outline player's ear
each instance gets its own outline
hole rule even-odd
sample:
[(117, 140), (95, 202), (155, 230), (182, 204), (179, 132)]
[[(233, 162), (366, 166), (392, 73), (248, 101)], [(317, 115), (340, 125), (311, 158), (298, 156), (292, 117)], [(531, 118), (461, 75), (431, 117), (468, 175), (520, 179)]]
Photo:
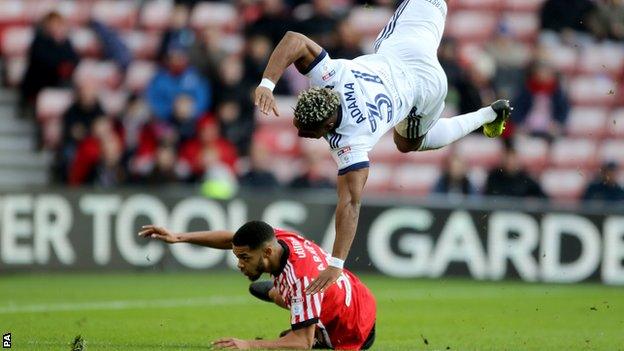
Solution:
[(264, 258), (268, 258), (271, 257), (273, 248), (272, 249), (271, 245), (267, 245), (264, 249), (263, 252), (263, 256)]

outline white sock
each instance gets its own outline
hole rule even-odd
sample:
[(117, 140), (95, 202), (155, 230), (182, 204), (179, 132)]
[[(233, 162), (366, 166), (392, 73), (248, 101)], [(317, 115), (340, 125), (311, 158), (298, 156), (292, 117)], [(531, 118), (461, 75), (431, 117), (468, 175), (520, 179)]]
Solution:
[(480, 109), (474, 112), (449, 118), (440, 118), (427, 133), (418, 151), (438, 149), (450, 144), (465, 136), (487, 123), (493, 122), (496, 118), (496, 112), (489, 106)]

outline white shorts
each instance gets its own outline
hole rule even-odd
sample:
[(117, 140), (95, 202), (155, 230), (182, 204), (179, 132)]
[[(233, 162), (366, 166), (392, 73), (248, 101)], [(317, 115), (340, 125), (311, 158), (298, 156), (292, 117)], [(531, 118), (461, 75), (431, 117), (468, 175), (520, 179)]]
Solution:
[(417, 138), (426, 134), (439, 118), (444, 108), (444, 103), (448, 89), (446, 76), (437, 58), (437, 53), (444, 31), (447, 8), (445, 0), (404, 0), (379, 35), (374, 44), (375, 51), (379, 54), (388, 56), (401, 62), (406, 71), (410, 73), (408, 78), (415, 91), (412, 111), (405, 119), (395, 126), (395, 130), (401, 135), (407, 138)]

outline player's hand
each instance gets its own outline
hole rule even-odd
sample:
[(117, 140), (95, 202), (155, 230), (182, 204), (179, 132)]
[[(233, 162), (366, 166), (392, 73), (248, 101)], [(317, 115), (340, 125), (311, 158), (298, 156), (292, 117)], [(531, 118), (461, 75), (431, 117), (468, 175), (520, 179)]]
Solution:
[(223, 338), (213, 342), (213, 346), (219, 349), (232, 349), (243, 350), (250, 349), (251, 345), (249, 341), (233, 338)]
[(306, 288), (306, 295), (312, 295), (321, 292), (323, 292), (333, 284), (335, 283), (342, 273), (342, 269), (331, 266), (328, 266), (325, 270), (321, 272), (317, 278)]
[(152, 225), (146, 225), (141, 228), (141, 230), (138, 235), (144, 238), (151, 238), (155, 239), (160, 240), (167, 243), (176, 243), (178, 240), (176, 236), (172, 232), (165, 228)]
[(267, 88), (262, 86), (258, 86), (255, 91), (255, 106), (260, 109), (261, 112), (266, 115), (269, 115), (270, 112), (273, 112), (275, 116), (279, 116), (279, 112), (276, 104), (274, 96), (271, 90)]

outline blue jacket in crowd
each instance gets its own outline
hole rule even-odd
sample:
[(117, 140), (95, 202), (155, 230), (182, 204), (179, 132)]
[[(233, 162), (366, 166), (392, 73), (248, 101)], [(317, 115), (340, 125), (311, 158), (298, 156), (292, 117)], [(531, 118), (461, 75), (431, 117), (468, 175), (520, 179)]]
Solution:
[(190, 67), (178, 75), (174, 75), (166, 69), (160, 69), (148, 86), (146, 90), (146, 98), (156, 118), (167, 122), (171, 118), (175, 99), (180, 95), (187, 95), (192, 97), (195, 102), (195, 109), (194, 118), (198, 118), (211, 107), (211, 91), (209, 83), (200, 74), (196, 69)]

